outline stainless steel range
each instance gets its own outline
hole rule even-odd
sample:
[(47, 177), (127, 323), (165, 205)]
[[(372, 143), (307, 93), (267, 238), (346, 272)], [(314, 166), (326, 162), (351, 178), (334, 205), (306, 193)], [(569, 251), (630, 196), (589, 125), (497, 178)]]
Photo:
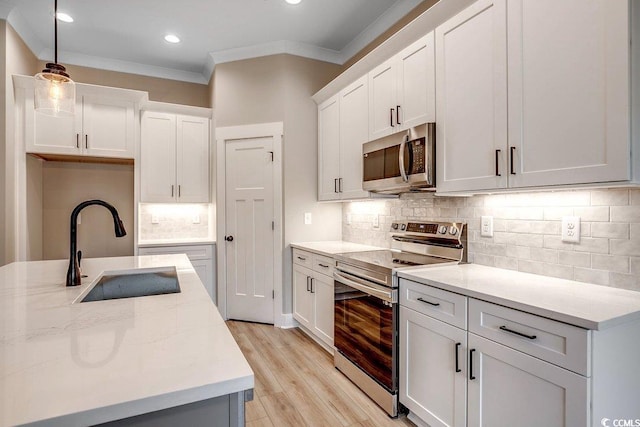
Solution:
[(334, 299), (334, 344), (337, 350), (334, 356), (334, 365), (357, 385), (391, 416), (396, 416), (398, 412), (398, 292), (397, 271), (428, 266), (439, 266), (466, 262), (466, 224), (411, 221), (393, 223), (391, 227), (392, 248), (388, 250), (349, 253), (336, 256), (336, 263)]

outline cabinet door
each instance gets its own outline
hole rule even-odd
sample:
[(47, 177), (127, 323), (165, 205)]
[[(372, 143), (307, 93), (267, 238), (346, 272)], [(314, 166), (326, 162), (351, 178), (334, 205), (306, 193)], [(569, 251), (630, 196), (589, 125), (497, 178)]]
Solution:
[(469, 426), (510, 427), (516, 425), (522, 427), (554, 426), (558, 427), (589, 426), (589, 379), (569, 371), (494, 342), (469, 333), (468, 340), (471, 357), (469, 371), (473, 371), (474, 379), (469, 376), (468, 387)]
[(310, 282), (313, 272), (306, 268), (294, 265), (293, 268), (293, 317), (303, 326), (309, 329), (312, 329), (313, 313), (313, 296), (310, 291)]
[(392, 58), (369, 72), (368, 76), (369, 84), (369, 140), (374, 140), (391, 134), (397, 131), (400, 127), (397, 115), (397, 70), (396, 59)]
[(212, 260), (190, 260), (191, 263), (212, 300), (215, 304), (215, 291), (213, 277), (214, 273), (213, 269)]
[(514, 149), (514, 175), (509, 175), (509, 187), (515, 187), (617, 181), (630, 179), (629, 145), (630, 141), (630, 94), (629, 5), (627, 1), (596, 0), (516, 0), (509, 2), (508, 14), (509, 40), (509, 143)]
[[(25, 132), (26, 151), (30, 153), (55, 154), (78, 155), (82, 152), (81, 146), (82, 128), (82, 103), (76, 103), (76, 113), (75, 117), (55, 117), (49, 116), (36, 112), (33, 105), (31, 96), (31, 106), (27, 106), (26, 113), (34, 122), (31, 127), (27, 119), (27, 129)], [(28, 131), (33, 128), (33, 132)]]
[(472, 5), (436, 29), (435, 37), (436, 51), (436, 105), (437, 125), (436, 129), (437, 187), (438, 192), (504, 188), (507, 183), (507, 106), (506, 21), (506, 0), (479, 0)]
[(83, 114), (83, 141), (84, 155), (102, 157), (135, 158), (135, 102), (95, 95), (84, 95), (82, 108)]
[(176, 201), (177, 194), (176, 181), (176, 118), (173, 114), (150, 112), (143, 112), (142, 123), (141, 152), (141, 201), (159, 203)]
[(340, 93), (339, 123), (340, 129), (340, 176), (339, 189), (342, 198), (350, 199), (368, 197), (368, 192), (362, 189), (363, 173), (363, 158), (362, 145), (368, 140), (368, 97), (367, 76), (363, 76)]
[(208, 203), (210, 199), (210, 180), (209, 119), (201, 117), (179, 116), (177, 118), (177, 169), (178, 201), (190, 203)]
[(402, 51), (397, 57), (398, 63), (398, 104), (401, 109), (397, 112), (399, 121), (403, 129), (430, 122), (435, 122), (435, 57), (434, 32), (430, 33)]
[(316, 273), (313, 277), (313, 282), (311, 287), (311, 291), (313, 295), (314, 302), (313, 319), (313, 331), (316, 335), (330, 346), (333, 346), (334, 326), (334, 282), (332, 277)]
[(322, 103), (318, 108), (318, 178), (318, 200), (338, 200), (340, 197), (338, 190), (338, 183), (340, 176), (340, 117), (339, 96), (337, 95)]
[(413, 413), (432, 427), (456, 426), (461, 427), (466, 426), (466, 375), (467, 333), (463, 330), (402, 306), (400, 312), (400, 402)]

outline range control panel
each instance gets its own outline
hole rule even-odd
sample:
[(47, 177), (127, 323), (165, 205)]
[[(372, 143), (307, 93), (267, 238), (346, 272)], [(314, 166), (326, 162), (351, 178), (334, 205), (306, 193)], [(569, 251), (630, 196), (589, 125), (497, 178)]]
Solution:
[(416, 233), (420, 235), (429, 235), (442, 238), (458, 238), (463, 229), (465, 224), (461, 223), (448, 223), (432, 222), (410, 221), (404, 222), (393, 222), (390, 231), (395, 234), (403, 234)]

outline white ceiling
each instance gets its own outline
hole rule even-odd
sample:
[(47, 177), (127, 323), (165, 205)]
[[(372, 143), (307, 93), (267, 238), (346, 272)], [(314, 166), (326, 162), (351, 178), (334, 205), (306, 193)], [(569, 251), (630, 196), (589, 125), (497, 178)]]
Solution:
[[(289, 5), (283, 0), (184, 0), (180, 1), (138, 0), (58, 0), (58, 11), (70, 14), (75, 19), (73, 23), (59, 22), (58, 29), (59, 62), (201, 83), (207, 83), (216, 63), (280, 53), (288, 53), (342, 64), (421, 2), (421, 0), (303, 0), (299, 5)], [(53, 60), (53, 0), (0, 0), (0, 17), (7, 19), (38, 57), (43, 60)], [(162, 38), (169, 33), (177, 34), (182, 40), (181, 44), (171, 45)]]

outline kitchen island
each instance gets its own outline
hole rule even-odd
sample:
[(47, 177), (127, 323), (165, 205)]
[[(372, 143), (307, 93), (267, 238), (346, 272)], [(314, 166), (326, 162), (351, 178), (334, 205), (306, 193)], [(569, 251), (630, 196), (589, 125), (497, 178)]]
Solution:
[[(254, 382), (253, 373), (185, 254), (152, 256), (87, 259), (82, 261), (83, 285), (78, 287), (64, 287), (67, 260), (12, 263), (0, 268), (0, 425), (84, 426), (112, 422), (116, 425), (197, 425), (204, 419), (211, 425), (243, 425), (245, 395), (250, 397)], [(90, 286), (105, 272), (135, 270), (160, 267), (176, 267), (181, 293), (80, 303)]]

